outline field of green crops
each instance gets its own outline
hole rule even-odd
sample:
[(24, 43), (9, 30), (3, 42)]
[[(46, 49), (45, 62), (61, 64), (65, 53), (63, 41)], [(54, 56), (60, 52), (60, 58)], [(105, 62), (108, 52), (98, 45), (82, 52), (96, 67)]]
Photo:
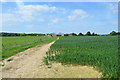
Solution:
[(29, 36), (25, 36), (27, 37), (2, 37), (2, 59), (5, 59), (17, 53), (25, 50), (29, 48), (44, 44), (54, 41), (56, 38), (57, 37), (53, 37), (41, 36), (31, 36), (33, 37)]
[(73, 64), (88, 65), (92, 66), (102, 72), (102, 76), (101, 77), (111, 78), (115, 78), (119, 77), (118, 72), (119, 74), (119, 69), (120, 65), (118, 63), (118, 36), (81, 36), (77, 37), (73, 36), (74, 37), (61, 37), (51, 46), (50, 50), (45, 54), (47, 54), (47, 58), (46, 56), (44, 60), (48, 65), (48, 61), (54, 61), (59, 62), (65, 64)]

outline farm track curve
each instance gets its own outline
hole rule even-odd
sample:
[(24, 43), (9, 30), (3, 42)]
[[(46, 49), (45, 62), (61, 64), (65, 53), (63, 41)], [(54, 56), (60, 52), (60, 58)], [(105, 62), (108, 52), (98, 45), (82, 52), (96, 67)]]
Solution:
[(39, 47), (31, 48), (16, 55), (12, 57), (9, 58), (13, 58), (13, 60), (8, 62), (6, 61), (4, 61), (5, 65), (2, 67), (2, 71), (0, 73), (2, 73), (2, 78), (100, 78), (101, 74), (101, 73), (96, 70), (92, 67), (88, 66), (82, 66), (78, 65), (80, 66), (64, 65), (64, 66), (59, 63), (53, 63), (49, 69), (43, 62), (43, 60), (46, 55), (45, 53), (49, 50), (50, 46), (56, 41), (52, 42), (51, 43), (40, 46)]

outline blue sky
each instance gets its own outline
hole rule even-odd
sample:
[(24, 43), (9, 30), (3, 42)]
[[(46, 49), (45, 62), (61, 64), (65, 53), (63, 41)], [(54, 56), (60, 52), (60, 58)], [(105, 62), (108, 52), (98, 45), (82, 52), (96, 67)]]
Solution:
[(2, 31), (5, 32), (13, 32), (32, 33), (60, 33), (58, 32), (65, 33), (72, 33), (70, 32), (81, 33), (79, 32), (85, 33), (88, 31), (94, 32), (100, 34), (105, 34), (109, 33), (114, 30), (117, 31), (118, 29), (118, 20), (117, 2), (5, 2), (3, 3), (2, 4), (2, 10), (0, 13), (2, 17)]

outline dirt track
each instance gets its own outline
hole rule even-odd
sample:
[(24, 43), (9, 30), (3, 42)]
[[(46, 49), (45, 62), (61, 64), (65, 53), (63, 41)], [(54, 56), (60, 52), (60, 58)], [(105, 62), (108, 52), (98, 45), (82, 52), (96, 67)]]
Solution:
[(43, 59), (45, 56), (46, 51), (48, 51), (50, 47), (54, 42), (47, 44), (40, 47), (32, 48), (18, 54), (10, 58), (13, 58), (13, 60), (9, 62), (5, 62), (5, 66), (3, 67), (2, 68), (2, 77), (5, 78), (96, 78), (100, 77), (101, 73), (100, 73), (92, 68), (93, 67), (84, 66), (80, 66), (64, 65), (64, 66), (59, 63), (53, 63), (51, 68), (47, 68), (49, 67), (47, 66), (43, 63)]

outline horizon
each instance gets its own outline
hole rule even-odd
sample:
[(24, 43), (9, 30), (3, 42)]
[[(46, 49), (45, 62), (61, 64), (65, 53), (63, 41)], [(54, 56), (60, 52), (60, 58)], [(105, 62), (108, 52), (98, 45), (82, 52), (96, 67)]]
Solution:
[(113, 31), (118, 31), (118, 19), (117, 21), (118, 15), (118, 10), (117, 12), (118, 7), (116, 6), (118, 6), (117, 2), (5, 2), (3, 3), (2, 4), (2, 10), (0, 13), (2, 15), (0, 15), (3, 19), (2, 20), (2, 31), (0, 32), (21, 33), (62, 33), (85, 33), (89, 31), (92, 33), (93, 32), (99, 34), (107, 34)]
[[(0, 33), (25, 33), (25, 34), (32, 34), (32, 33), (35, 33), (35, 34), (49, 34), (49, 33), (55, 33), (55, 34), (62, 33), (62, 32), (57, 32), (57, 33), (54, 32), (46, 32), (46, 33), (42, 33), (42, 32), (10, 32), (10, 31), (4, 31), (4, 32), (0, 32)], [(76, 33), (76, 34), (79, 34), (79, 33), (86, 34), (87, 32), (90, 32), (90, 33), (95, 33), (95, 32), (91, 32), (91, 31), (86, 31), (85, 33), (79, 32), (79, 33), (76, 33), (76, 32), (69, 32), (67, 33), (66, 32), (62, 34), (70, 34), (70, 33)], [(104, 35), (104, 34), (109, 34), (109, 33), (98, 33), (96, 32), (96, 34)], [(115, 32), (117, 32), (117, 33), (120, 32), (120, 31), (115, 31)], [(110, 33), (111, 33), (112, 31)], [(113, 30), (114, 31), (114, 30)]]

